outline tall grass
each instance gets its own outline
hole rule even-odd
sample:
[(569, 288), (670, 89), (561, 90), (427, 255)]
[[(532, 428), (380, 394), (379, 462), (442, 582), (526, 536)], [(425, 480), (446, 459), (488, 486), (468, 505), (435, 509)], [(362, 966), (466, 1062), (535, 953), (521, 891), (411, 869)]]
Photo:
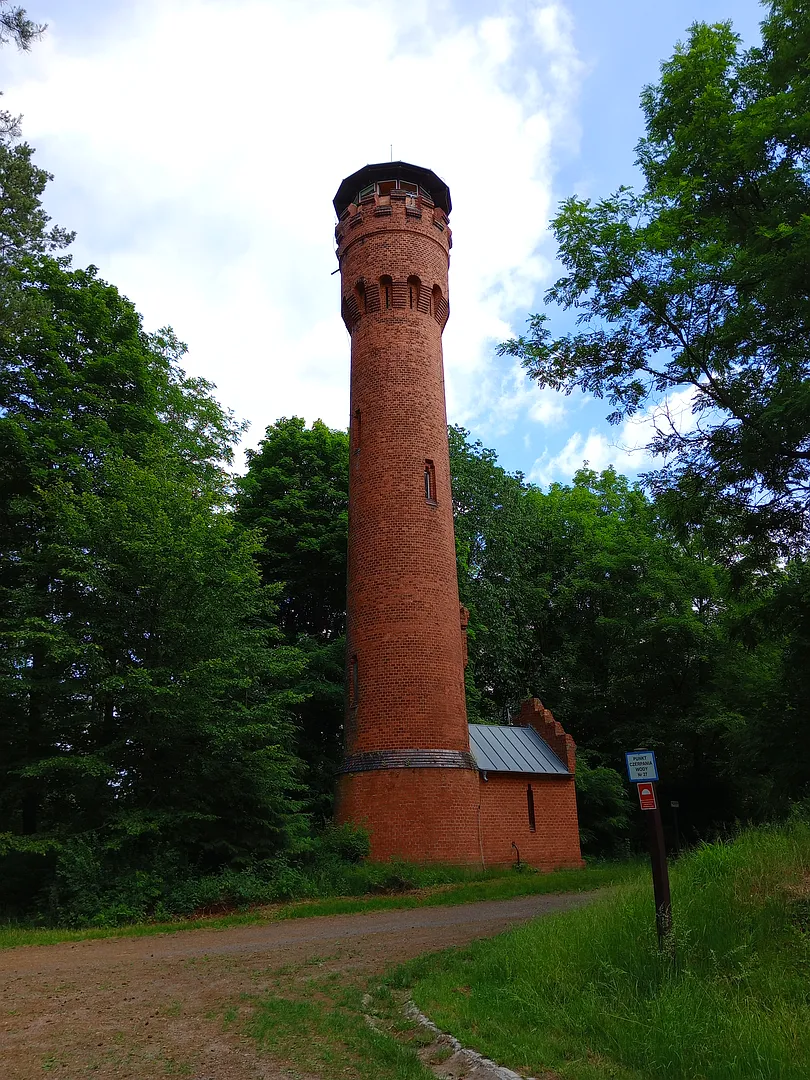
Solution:
[(577, 911), (541, 920), (459, 953), (415, 961), (397, 980), (413, 984), (413, 995), (420, 1008), (465, 1043), (530, 1076), (551, 1069), (570, 1080), (642, 1080), (808, 1080), (810, 1070), (810, 825), (799, 822), (785, 827), (750, 830), (732, 842), (703, 845), (673, 868), (674, 954), (658, 954), (649, 874)]

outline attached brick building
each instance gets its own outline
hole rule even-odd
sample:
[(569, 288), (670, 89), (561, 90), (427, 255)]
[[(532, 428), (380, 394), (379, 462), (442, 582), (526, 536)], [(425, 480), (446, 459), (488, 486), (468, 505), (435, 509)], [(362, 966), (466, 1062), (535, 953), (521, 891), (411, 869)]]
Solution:
[[(450, 479), (441, 338), (449, 314), (448, 291), (450, 192), (432, 171), (398, 162), (367, 166), (343, 181), (335, 198), (343, 318), (351, 337), (351, 396), (348, 577), (346, 754), (338, 788), (337, 819), (368, 825), (373, 859), (400, 857), (422, 862), (512, 863), (516, 843), (524, 860), (542, 867), (580, 865), (573, 783), (574, 745), (538, 703), (524, 721), (558, 765), (542, 773), (479, 768), (471, 748), (465, 707), (466, 611), (459, 605)], [(528, 818), (534, 799), (534, 828)]]

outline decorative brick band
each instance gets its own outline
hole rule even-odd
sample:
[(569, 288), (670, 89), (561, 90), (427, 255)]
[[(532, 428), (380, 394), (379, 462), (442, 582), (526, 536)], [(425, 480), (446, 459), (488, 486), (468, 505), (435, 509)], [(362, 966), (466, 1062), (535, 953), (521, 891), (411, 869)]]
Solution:
[(439, 768), (466, 769), (476, 771), (477, 767), (471, 753), (451, 750), (431, 749), (400, 749), (372, 751), (346, 756), (339, 773), (354, 773), (394, 769)]

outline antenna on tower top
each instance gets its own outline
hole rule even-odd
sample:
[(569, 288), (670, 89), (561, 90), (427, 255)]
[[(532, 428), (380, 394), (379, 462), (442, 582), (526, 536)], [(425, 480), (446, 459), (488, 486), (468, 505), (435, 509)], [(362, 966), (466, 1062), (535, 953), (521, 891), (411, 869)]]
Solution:
[(390, 161), (393, 162), (393, 146), (394, 145), (390, 144)]

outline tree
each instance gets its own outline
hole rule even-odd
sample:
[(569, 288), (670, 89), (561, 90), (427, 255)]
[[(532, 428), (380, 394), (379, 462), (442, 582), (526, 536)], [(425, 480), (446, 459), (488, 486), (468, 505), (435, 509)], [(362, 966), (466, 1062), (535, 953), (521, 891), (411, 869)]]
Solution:
[(307, 663), (295, 688), (302, 699), (295, 710), (299, 728), (298, 752), (306, 764), (305, 780), (310, 794), (310, 807), (319, 819), (330, 818), (336, 771), (341, 758), (343, 737), (348, 506), (349, 441), (347, 432), (332, 430), (318, 420), (309, 429), (302, 418), (282, 418), (268, 428), (257, 451), (248, 451), (248, 471), (239, 483), (236, 516), (241, 525), (257, 531), (263, 540), (257, 556), (263, 582), (276, 590), (278, 606), (277, 624), (288, 642), (300, 649)]
[[(609, 469), (601, 474), (581, 469), (571, 485), (554, 485), (547, 494), (500, 469), (494, 453), (468, 441), (467, 433), (455, 428), (450, 437), (461, 597), (471, 610), (468, 706), (470, 718), (506, 721), (528, 693), (539, 695), (589, 756), (592, 770), (622, 768), (624, 750), (635, 745), (655, 746), (672, 791), (683, 798), (685, 824), (700, 831), (737, 813), (758, 812), (748, 790), (755, 775), (744, 749), (764, 714), (761, 707), (774, 685), (775, 660), (764, 626), (746, 640), (737, 630), (763, 602), (762, 589), (733, 601), (729, 572), (713, 558), (699, 535), (684, 542), (641, 488)], [(616, 776), (597, 774), (590, 792), (583, 773), (583, 809), (593, 841), (605, 847), (598, 824), (602, 795), (608, 795)], [(764, 806), (771, 803), (766, 783), (755, 784)], [(751, 679), (733, 679), (734, 665), (745, 666)]]
[(66, 247), (72, 242), (75, 235), (57, 226), (48, 229), (49, 216), (43, 210), (40, 200), (47, 183), (53, 178), (51, 174), (33, 164), (33, 149), (26, 144), (13, 145), (11, 141), (0, 140), (0, 282), (5, 278), (10, 267), (26, 255), (37, 255)]
[(468, 634), (467, 702), (470, 719), (504, 723), (532, 690), (528, 661), (534, 605), (534, 584), (525, 573), (526, 557), (531, 541), (532, 521), (521, 476), (512, 476), (497, 464), (496, 452), (468, 439), (470, 434), (458, 426), (448, 429), (460, 600), (470, 611)]
[(577, 756), (575, 781), (579, 830), (582, 850), (584, 855), (620, 855), (626, 852), (630, 832), (631, 806), (622, 777), (618, 771), (603, 766), (591, 767), (587, 752), (580, 751)]
[[(286, 846), (302, 826), (291, 714), (304, 661), (272, 629), (272, 595), (261, 586), (254, 561), (258, 539), (229, 516), (230, 478), (224, 467), (241, 426), (216, 404), (205, 381), (188, 379), (177, 365), (183, 349), (170, 332), (147, 335), (133, 306), (91, 270), (73, 271), (46, 257), (23, 259), (8, 278), (20, 296), (33, 298), (24, 318), (0, 330), (0, 823), (0, 848), (24, 854), (91, 852), (96, 882), (158, 867), (191, 874), (268, 857)], [(25, 901), (61, 873), (59, 861), (15, 876)]]
[[(810, 44), (810, 10), (804, 0), (769, 0), (761, 45), (744, 52), (729, 24), (693, 24), (687, 40), (662, 67), (661, 81), (641, 94), (647, 132), (636, 148), (645, 188), (639, 193), (625, 187), (597, 203), (572, 197), (564, 202), (552, 225), (566, 272), (547, 293), (546, 301), (575, 311), (584, 329), (554, 337), (543, 314), (531, 316), (529, 333), (504, 344), (502, 351), (519, 357), (535, 380), (568, 393), (577, 388), (610, 400), (612, 424), (647, 409), (657, 410), (656, 430), (648, 448), (665, 461), (650, 479), (655, 491), (670, 491), (670, 508), (687, 527), (709, 519), (729, 537), (727, 559), (740, 559), (738, 537), (754, 541), (758, 558), (765, 542), (787, 548), (808, 543), (806, 505), (810, 483), (810, 301), (806, 270), (810, 256), (810, 73), (806, 61)], [(680, 421), (672, 410), (685, 404), (690, 418)]]
[(303, 418), (282, 418), (268, 428), (258, 450), (247, 452), (248, 469), (239, 486), (237, 514), (242, 524), (259, 530), (266, 541), (260, 560), (264, 582), (283, 585), (279, 606), (281, 626), (291, 640), (303, 633), (325, 642), (345, 633), (345, 594), (348, 515), (348, 473), (349, 451), (347, 432), (331, 430), (319, 420), (307, 429)]
[(46, 24), (36, 24), (28, 18), (25, 9), (12, 4), (12, 0), (0, 0), (0, 45), (13, 41), (20, 50), (28, 50), (33, 42), (39, 39), (46, 29)]
[[(20, 136), (20, 117), (15, 117), (6, 110), (0, 110), (0, 270), (15, 254), (48, 251), (65, 246), (72, 241), (74, 235), (56, 227), (48, 231), (46, 225), (49, 220), (40, 203), (40, 198), (48, 181), (52, 178), (51, 174), (33, 165), (31, 148), (26, 145), (13, 146)], [(0, 45), (13, 41), (20, 50), (28, 50), (33, 42), (41, 37), (47, 27), (30, 21), (24, 9), (10, 4), (10, 0), (0, 0)]]

